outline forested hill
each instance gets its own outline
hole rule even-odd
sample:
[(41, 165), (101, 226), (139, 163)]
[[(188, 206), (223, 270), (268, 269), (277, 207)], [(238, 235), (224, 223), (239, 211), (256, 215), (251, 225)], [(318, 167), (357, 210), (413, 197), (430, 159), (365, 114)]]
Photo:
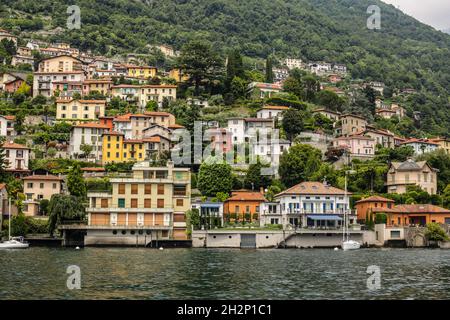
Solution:
[[(450, 90), (450, 36), (421, 23), (389, 5), (377, 0), (150, 0), (79, 0), (75, 1), (59, 0), (1, 0), (1, 27), (26, 30), (41, 29), (51, 30), (58, 26), (65, 28), (68, 5), (76, 4), (81, 7), (82, 30), (65, 31), (53, 36), (53, 40), (67, 41), (83, 49), (92, 49), (104, 54), (122, 52), (146, 52), (145, 44), (169, 44), (179, 48), (190, 39), (199, 38), (212, 42), (214, 47), (224, 51), (230, 48), (238, 48), (246, 56), (263, 58), (274, 53), (278, 57), (299, 57), (309, 60), (322, 60), (347, 64), (354, 78), (382, 81), (392, 88), (413, 88), (427, 95), (417, 102), (417, 109), (425, 114), (431, 114), (428, 125), (432, 126), (439, 121), (450, 124), (448, 108), (448, 97)], [(381, 9), (381, 30), (369, 30), (366, 26), (368, 5), (377, 4)]]

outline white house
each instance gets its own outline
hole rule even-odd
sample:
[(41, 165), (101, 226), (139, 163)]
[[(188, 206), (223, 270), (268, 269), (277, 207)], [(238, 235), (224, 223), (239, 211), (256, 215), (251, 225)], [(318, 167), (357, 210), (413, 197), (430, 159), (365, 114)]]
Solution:
[(288, 67), (289, 70), (296, 69), (294, 68), (302, 69), (304, 68), (304, 64), (302, 60), (300, 59), (290, 58), (286, 58), (283, 62), (284, 65)]
[(417, 139), (413, 138), (408, 140), (407, 141), (400, 144), (402, 146), (411, 146), (414, 150), (414, 155), (418, 155), (431, 152), (434, 151), (439, 148), (439, 144), (427, 139)]
[(6, 170), (15, 173), (21, 173), (28, 172), (29, 159), (30, 153), (30, 149), (23, 145), (7, 141), (1, 146), (5, 151), (5, 158), (8, 164)]
[(281, 155), (290, 148), (291, 144), (290, 141), (282, 139), (263, 139), (251, 145), (252, 149), (252, 153), (256, 160), (258, 156), (263, 163), (267, 163), (271, 165), (271, 169), (273, 169), (272, 174), (278, 175), (278, 167), (280, 162), (279, 160)]
[(251, 118), (232, 118), (228, 120), (228, 125), (227, 129), (232, 135), (232, 144), (238, 144), (248, 142), (250, 138), (256, 136), (257, 132), (264, 134), (273, 131), (274, 127), (273, 119)]
[(350, 223), (356, 222), (356, 215), (349, 211), (349, 197), (350, 193), (346, 194), (344, 190), (330, 186), (324, 182), (302, 182), (276, 195), (275, 199), (279, 204), (281, 219), (280, 224), (287, 225), (311, 228), (336, 228), (342, 226), (344, 212), (348, 214)]
[(257, 112), (257, 118), (264, 119), (272, 119), (277, 118), (278, 120), (282, 120), (282, 118), (281, 114), (285, 111), (289, 109), (289, 107), (283, 106), (265, 106)]
[(309, 63), (309, 68), (311, 73), (318, 75), (323, 75), (332, 71), (332, 67), (331, 63), (323, 62), (311, 62), (313, 63)]
[(0, 116), (0, 136), (6, 137), (15, 136), (16, 134), (14, 127), (15, 121), (15, 116)]
[(84, 155), (81, 147), (83, 144), (90, 145), (94, 148), (86, 160), (96, 162), (100, 162), (102, 159), (102, 134), (110, 130), (107, 125), (95, 123), (82, 123), (72, 127), (70, 138), (69, 153), (70, 157), (75, 159), (82, 158)]

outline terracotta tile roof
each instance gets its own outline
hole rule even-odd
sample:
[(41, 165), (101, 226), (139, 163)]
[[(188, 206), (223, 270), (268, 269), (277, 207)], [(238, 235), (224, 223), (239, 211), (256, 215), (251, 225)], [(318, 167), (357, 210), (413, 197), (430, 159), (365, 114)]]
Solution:
[(2, 117), (4, 117), (4, 118), (8, 120), (13, 121), (17, 118), (16, 117), (12, 115), (7, 115)]
[(168, 128), (171, 129), (180, 129), (185, 128), (184, 126), (177, 124), (172, 124), (174, 125), (169, 125)]
[(149, 112), (144, 112), (145, 115), (152, 116), (168, 116), (166, 117), (172, 116), (172, 114), (167, 112), (151, 111), (153, 112), (147, 111)]
[(438, 143), (436, 143), (428, 139), (422, 139), (412, 138), (410, 139), (409, 139), (404, 142), (400, 143), (401, 144), (419, 143), (421, 143), (433, 145), (438, 145)]
[(79, 99), (81, 100), (75, 100), (73, 99), (65, 100), (60, 99), (55, 102), (60, 103), (70, 103), (74, 101), (77, 101), (84, 104), (106, 104), (106, 100), (85, 100)]
[(395, 201), (391, 199), (389, 199), (379, 196), (370, 196), (372, 197), (365, 198), (358, 201), (356, 201), (356, 203), (373, 202), (390, 202), (394, 203)]
[(290, 108), (286, 106), (263, 106), (262, 109), (271, 110), (287, 110)]
[(120, 122), (129, 122), (130, 120), (130, 118), (131, 114), (126, 114), (124, 115), (120, 115), (116, 117), (115, 117), (113, 121)]
[(159, 136), (153, 136), (151, 137), (142, 139), (144, 140), (142, 141), (147, 142), (160, 143), (161, 139)]
[(236, 191), (232, 191), (232, 196), (225, 201), (256, 201), (265, 202), (267, 201), (264, 196), (264, 195), (259, 192), (255, 191), (244, 190), (240, 190)]
[(0, 183), (0, 190), (3, 190), (6, 186), (6, 184), (4, 183)]
[(19, 144), (12, 142), (6, 141), (2, 146), (3, 149), (31, 149), (27, 147), (27, 146)]
[(143, 140), (141, 139), (127, 139), (126, 141), (125, 139), (123, 143), (127, 144), (126, 143), (132, 144), (137, 143), (143, 143)]
[(107, 125), (96, 123), (82, 123), (72, 126), (75, 128), (92, 128), (105, 129), (109, 129), (109, 126)]
[(58, 176), (52, 175), (31, 175), (33, 176), (28, 176), (23, 178), (23, 180), (44, 180), (57, 181), (61, 181), (64, 179)]
[(397, 213), (410, 214), (426, 214), (428, 213), (433, 214), (433, 213), (437, 214), (441, 213), (446, 214), (450, 214), (450, 210), (439, 207), (434, 205), (428, 204), (401, 204), (403, 205), (398, 205), (391, 208), (373, 208), (372, 211), (375, 212)]
[(142, 88), (170, 88), (175, 89), (178, 87), (175, 85), (168, 85), (162, 84), (164, 85), (143, 85)]
[(85, 168), (81, 168), (81, 171), (100, 172), (102, 172), (106, 171), (105, 168), (101, 167), (83, 167)]
[[(346, 194), (344, 190), (327, 185), (325, 185), (321, 182), (303, 182), (296, 185), (276, 195), (275, 197), (286, 195), (342, 195)], [(347, 192), (348, 196), (352, 194), (351, 192)]]
[(104, 132), (103, 135), (112, 135), (116, 136), (120, 135), (124, 135), (125, 134), (117, 131), (106, 131), (108, 132)]

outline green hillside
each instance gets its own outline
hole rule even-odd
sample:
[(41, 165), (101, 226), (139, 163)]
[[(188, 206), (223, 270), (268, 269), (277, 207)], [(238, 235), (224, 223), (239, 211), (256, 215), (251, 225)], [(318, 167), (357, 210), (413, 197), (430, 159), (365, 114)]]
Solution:
[[(410, 117), (413, 110), (422, 112), (421, 123), (416, 124), (422, 131), (448, 135), (450, 123), (449, 103), (450, 81), (450, 36), (423, 24), (396, 9), (377, 0), (209, 0), (149, 0), (145, 1), (111, 0), (94, 1), (88, 0), (69, 1), (59, 0), (17, 0), (13, 2), (2, 0), (0, 8), (0, 26), (14, 30), (32, 32), (42, 29), (51, 30), (57, 27), (65, 27), (67, 16), (67, 6), (75, 3), (81, 7), (82, 30), (65, 31), (56, 35), (50, 36), (51, 40), (67, 41), (83, 49), (90, 49), (103, 54), (112, 54), (129, 52), (146, 53), (146, 44), (169, 44), (178, 49), (189, 40), (199, 38), (210, 42), (223, 53), (228, 49), (236, 48), (249, 57), (264, 58), (271, 54), (278, 58), (293, 56), (311, 60), (322, 60), (347, 64), (353, 78), (385, 82), (389, 89), (413, 88), (421, 92), (406, 101)], [(381, 7), (382, 29), (375, 31), (366, 29), (367, 7), (375, 3)]]

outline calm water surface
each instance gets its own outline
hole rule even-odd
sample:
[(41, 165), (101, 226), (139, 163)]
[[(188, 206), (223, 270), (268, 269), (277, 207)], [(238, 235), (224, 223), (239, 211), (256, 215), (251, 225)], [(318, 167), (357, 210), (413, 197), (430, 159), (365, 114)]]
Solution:
[[(450, 299), (450, 250), (408, 249), (367, 249), (351, 252), (335, 251), (326, 249), (302, 250), (276, 250), (176, 249), (156, 250), (152, 249), (86, 248), (80, 250), (56, 248), (31, 248), (26, 250), (0, 251), (0, 299)], [(78, 265), (81, 269), (82, 290), (68, 290), (66, 286), (67, 277), (66, 270), (69, 265)], [(366, 272), (368, 265), (378, 265), (381, 269), (381, 290), (369, 291), (366, 286), (368, 276)]]

